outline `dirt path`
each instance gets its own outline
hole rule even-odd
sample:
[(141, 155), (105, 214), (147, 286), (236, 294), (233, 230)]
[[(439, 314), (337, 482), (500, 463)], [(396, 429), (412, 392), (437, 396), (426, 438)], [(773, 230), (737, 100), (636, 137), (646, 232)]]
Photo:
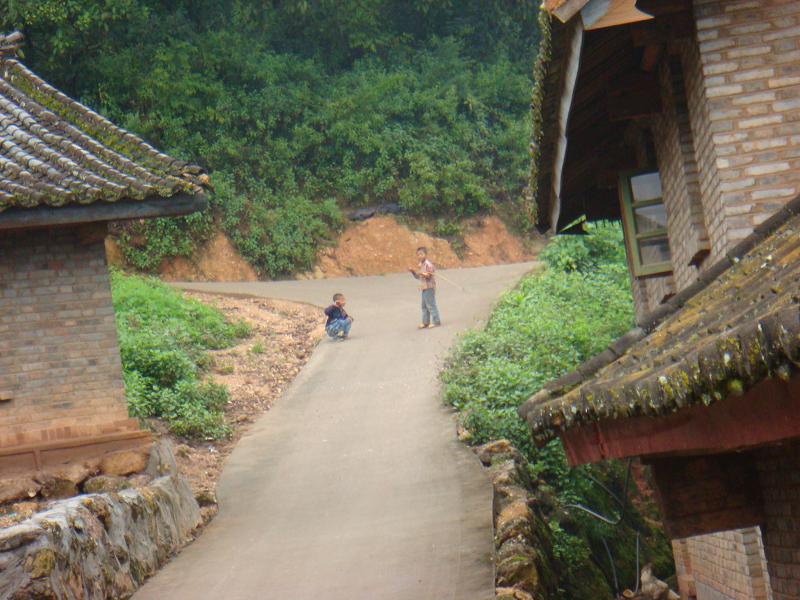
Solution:
[(242, 599), (324, 598), (328, 600), (486, 600), (494, 596), (492, 553), (492, 487), (474, 455), (456, 440), (452, 418), (438, 402), (436, 377), (439, 363), (456, 334), (486, 315), (497, 294), (514, 283), (532, 265), (522, 264), (451, 271), (444, 274), (456, 284), (441, 282), (439, 300), (445, 326), (432, 331), (417, 331), (418, 296), (410, 276), (395, 275), (322, 281), (224, 284), (191, 284), (191, 289), (244, 294), (323, 304), (335, 290), (346, 293), (355, 322), (352, 339), (346, 342), (324, 341), (282, 399), (250, 429), (230, 457), (218, 485), (219, 514), (202, 536), (135, 595), (137, 599)]

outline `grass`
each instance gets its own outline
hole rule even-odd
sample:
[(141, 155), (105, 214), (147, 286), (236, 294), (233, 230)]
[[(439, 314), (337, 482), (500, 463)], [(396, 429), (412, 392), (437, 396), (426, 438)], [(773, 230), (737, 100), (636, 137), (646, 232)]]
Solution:
[(642, 513), (632, 509), (620, 527), (610, 528), (578, 512), (566, 509), (567, 504), (583, 503), (605, 514), (615, 514), (617, 506), (587, 478), (589, 474), (620, 494), (626, 468), (618, 462), (570, 470), (559, 440), (541, 449), (534, 448), (526, 424), (517, 416), (516, 408), (544, 385), (605, 348), (608, 343), (628, 330), (633, 325), (633, 308), (620, 225), (607, 223), (586, 225), (586, 235), (557, 236), (539, 257), (549, 266), (545, 272), (529, 276), (499, 300), (484, 330), (467, 333), (451, 354), (442, 375), (446, 401), (460, 411), (460, 418), (475, 445), (506, 437), (531, 461), (533, 477), (541, 482), (540, 491), (545, 491), (551, 505), (546, 512), (555, 541), (555, 554), (563, 562), (560, 580), (564, 599), (611, 598), (611, 574), (603, 545), (604, 537), (611, 546), (622, 582), (633, 584), (635, 571), (633, 547), (636, 529), (642, 532), (644, 560), (654, 562), (656, 572), (665, 577), (673, 570), (670, 549), (663, 534), (652, 529)]
[(224, 420), (223, 409), (228, 400), (227, 389), (203, 379), (211, 365), (208, 350), (230, 347), (239, 339), (250, 334), (250, 327), (244, 322), (231, 323), (218, 311), (190, 298), (154, 279), (127, 275), (114, 271), (111, 276), (112, 291), (129, 412), (133, 417), (162, 419), (172, 433), (188, 438), (219, 439), (228, 436), (229, 430)]

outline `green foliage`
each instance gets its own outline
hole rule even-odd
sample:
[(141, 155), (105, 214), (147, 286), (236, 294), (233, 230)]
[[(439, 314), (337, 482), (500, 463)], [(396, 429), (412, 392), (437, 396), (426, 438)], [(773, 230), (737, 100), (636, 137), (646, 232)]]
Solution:
[(209, 239), (212, 232), (212, 220), (209, 213), (196, 213), (186, 217), (176, 218), (165, 218), (127, 223), (121, 226), (118, 238), (124, 256), (128, 264), (142, 271), (155, 271), (166, 257), (191, 255), (199, 244)]
[(208, 363), (206, 350), (229, 347), (239, 338), (249, 335), (250, 329), (244, 322), (229, 324), (219, 312), (182, 295), (156, 280), (123, 275), (112, 271), (112, 291), (118, 330), (125, 385), (130, 414), (139, 418), (158, 417), (163, 419), (173, 433), (186, 437), (216, 439), (228, 434), (222, 411), (228, 400), (227, 390), (219, 385), (201, 382), (202, 371)]
[(627, 281), (626, 256), (624, 238), (620, 227), (615, 222), (581, 223), (581, 231), (590, 235), (563, 235), (555, 236), (549, 245), (538, 255), (548, 266), (557, 271), (578, 272), (593, 274), (600, 272), (613, 273), (622, 276), (623, 281)]
[(636, 508), (629, 509), (622, 525), (614, 529), (567, 505), (580, 503), (610, 517), (621, 513), (614, 501), (588, 478), (594, 476), (622, 498), (625, 467), (615, 462), (569, 469), (560, 441), (555, 440), (542, 449), (534, 448), (526, 424), (517, 416), (516, 409), (548, 381), (566, 373), (604, 348), (633, 325), (633, 308), (619, 223), (585, 224), (584, 235), (556, 236), (540, 256), (548, 265), (546, 272), (529, 276), (499, 300), (484, 330), (467, 332), (450, 356), (442, 376), (446, 401), (458, 409), (475, 444), (501, 438), (510, 439), (531, 461), (533, 476), (541, 481), (541, 489), (553, 491), (554, 500), (548, 516), (555, 536), (555, 551), (563, 566), (560, 579), (564, 599), (611, 598), (612, 592), (611, 574), (602, 539), (609, 541), (621, 583), (632, 585), (635, 577), (634, 550), (636, 529), (642, 531), (643, 561), (653, 561), (659, 574), (667, 574), (673, 569), (668, 542)]
[(276, 276), (308, 268), (318, 247), (327, 243), (342, 223), (339, 207), (398, 202), (412, 215), (466, 216), (520, 196), (526, 178), (529, 125), (530, 65), (537, 38), (536, 4), (517, 0), (442, 0), (292, 0), (272, 4), (254, 0), (0, 0), (0, 31), (19, 27), (27, 34), (26, 62), (51, 82), (175, 156), (201, 164), (211, 172), (215, 190), (212, 215), (126, 225), (120, 237), (126, 259), (138, 269), (153, 270), (169, 255), (189, 255), (208, 237), (213, 219), (217, 219), (239, 249), (264, 275)]
[(530, 131), (528, 183), (518, 204), (519, 208), (518, 219), (520, 228), (525, 231), (531, 231), (537, 223), (546, 222), (546, 216), (538, 214), (537, 200), (538, 196), (539, 172), (545, 117), (543, 110), (544, 87), (546, 83), (551, 58), (552, 44), (551, 15), (546, 11), (540, 11), (538, 17), (538, 27), (540, 38), (532, 73), (533, 83), (531, 92), (530, 107), (531, 126)]
[(436, 221), (433, 232), (438, 237), (450, 238), (462, 236), (463, 232), (460, 225), (457, 221), (440, 218)]

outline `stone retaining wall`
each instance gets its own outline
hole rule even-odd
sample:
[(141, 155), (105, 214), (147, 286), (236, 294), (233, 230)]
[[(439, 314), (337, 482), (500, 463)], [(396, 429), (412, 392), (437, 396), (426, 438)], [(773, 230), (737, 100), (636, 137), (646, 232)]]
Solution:
[(543, 518), (534, 507), (533, 495), (530, 491), (532, 483), (528, 474), (524, 457), (506, 440), (497, 440), (475, 448), (476, 453), (484, 466), (488, 466), (494, 489), (494, 524), (495, 528), (496, 596), (497, 600), (548, 600), (555, 597), (557, 584), (553, 570), (555, 562), (552, 552), (551, 533)]
[(46, 598), (116, 599), (128, 597), (176, 551), (189, 540), (193, 531), (201, 522), (199, 507), (186, 481), (179, 475), (166, 475), (144, 487), (103, 494), (88, 494), (52, 503), (49, 508), (16, 525), (0, 530), (0, 599)]

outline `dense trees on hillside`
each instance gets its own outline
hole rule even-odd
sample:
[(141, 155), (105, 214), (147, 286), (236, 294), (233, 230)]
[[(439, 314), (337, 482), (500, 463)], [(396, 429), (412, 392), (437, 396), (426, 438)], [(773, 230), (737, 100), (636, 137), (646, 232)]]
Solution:
[[(0, 0), (0, 30), (19, 28), (26, 33), (25, 61), (51, 82), (167, 151), (203, 165), (213, 174), (215, 215), (238, 247), (264, 274), (277, 275), (309, 266), (316, 248), (339, 224), (341, 207), (397, 201), (412, 214), (466, 215), (519, 196), (525, 178), (531, 65), (537, 40), (535, 3), (523, 0), (293, 0), (268, 2), (247, 0)], [(155, 268), (165, 255), (188, 252), (210, 233), (211, 214), (176, 221), (162, 221), (129, 228), (121, 234), (127, 258), (137, 267)]]

